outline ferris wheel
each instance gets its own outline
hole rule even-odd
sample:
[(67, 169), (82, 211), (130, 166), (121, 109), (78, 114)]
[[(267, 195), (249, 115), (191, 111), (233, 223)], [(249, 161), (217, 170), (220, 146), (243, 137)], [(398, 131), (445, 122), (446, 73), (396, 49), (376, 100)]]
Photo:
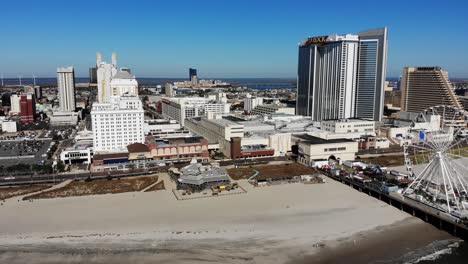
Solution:
[(404, 190), (403, 195), (413, 198), (445, 212), (452, 213), (468, 210), (468, 138), (466, 126), (468, 118), (467, 112), (452, 106), (441, 105), (432, 107), (421, 112), (412, 120), (405, 136), (404, 149), (404, 159), (409, 178), (414, 181)]

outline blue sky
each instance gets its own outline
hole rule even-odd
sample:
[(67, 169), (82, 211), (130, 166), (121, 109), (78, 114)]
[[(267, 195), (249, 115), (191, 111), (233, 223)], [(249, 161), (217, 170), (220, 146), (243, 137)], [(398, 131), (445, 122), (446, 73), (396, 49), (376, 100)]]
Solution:
[(180, 1), (174, 0), (134, 1), (87, 1), (25, 1), (2, 1), (0, 12), (0, 23), (2, 35), (0, 42), (0, 73), (13, 78), (19, 74), (28, 77), (34, 73), (41, 77), (54, 77), (57, 66), (75, 65), (76, 76), (88, 77), (88, 67), (95, 63), (95, 52), (101, 51), (105, 60), (109, 61), (112, 50), (117, 52), (119, 66), (129, 66), (137, 77), (187, 77), (188, 67), (196, 67), (200, 77), (295, 77), (297, 69), (297, 43), (308, 36), (336, 33), (352, 33), (367, 29), (387, 26), (389, 31), (388, 68), (387, 77), (399, 76), (404, 65), (441, 65), (453, 77), (468, 77), (468, 4), (464, 1), (399, 1), (312, 1), (259, 1), (251, 0), (221, 1)]

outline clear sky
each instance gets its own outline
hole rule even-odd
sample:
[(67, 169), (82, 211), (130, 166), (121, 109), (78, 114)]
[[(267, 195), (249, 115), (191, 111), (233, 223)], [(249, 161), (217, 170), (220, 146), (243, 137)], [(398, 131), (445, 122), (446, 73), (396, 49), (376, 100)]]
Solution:
[(196, 67), (200, 77), (295, 77), (297, 69), (297, 43), (309, 36), (336, 33), (352, 33), (367, 29), (387, 26), (389, 31), (388, 66), (387, 77), (398, 77), (405, 65), (439, 65), (448, 70), (451, 77), (468, 77), (468, 1), (437, 1), (433, 0), (417, 1), (343, 1), (337, 0), (323, 1), (223, 0), (206, 1), (202, 0), (106, 1), (95, 0), (55, 1), (43, 0), (39, 1), (4, 0), (0, 5), (0, 73), (10, 77), (21, 75), (28, 78), (34, 73), (40, 77), (54, 77), (57, 66), (75, 65), (76, 77), (88, 77), (88, 67), (95, 63), (95, 52), (102, 51), (104, 61), (110, 61), (111, 51), (117, 51), (119, 66), (129, 66), (137, 77), (187, 77), (189, 67)]

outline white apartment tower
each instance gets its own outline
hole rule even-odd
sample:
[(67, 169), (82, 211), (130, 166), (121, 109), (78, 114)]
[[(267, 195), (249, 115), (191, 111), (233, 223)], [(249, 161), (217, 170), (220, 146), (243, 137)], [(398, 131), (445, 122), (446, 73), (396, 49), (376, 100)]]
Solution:
[(20, 97), (16, 94), (12, 94), (10, 98), (11, 104), (10, 114), (12, 115), (16, 115), (20, 113), (21, 109), (20, 108)]
[(144, 143), (144, 134), (143, 130), (144, 116), (143, 106), (141, 100), (136, 96), (126, 94), (122, 96), (111, 96), (108, 103), (94, 103), (91, 111), (94, 151), (97, 152), (112, 152), (125, 151), (127, 146), (134, 143)]
[(255, 107), (263, 104), (263, 98), (259, 97), (252, 97), (252, 95), (248, 93), (244, 99), (244, 111), (246, 114), (250, 114)]
[(57, 69), (57, 75), (58, 97), (59, 101), (60, 111), (65, 112), (74, 112), (76, 108), (75, 95), (75, 84), (74, 67), (62, 67)]
[(112, 63), (107, 63), (102, 61), (101, 53), (99, 51), (96, 56), (97, 58), (97, 75), (98, 97), (98, 103), (104, 103), (109, 102), (110, 98), (112, 95), (111, 81), (113, 76), (117, 74), (117, 61), (115, 52), (112, 53)]

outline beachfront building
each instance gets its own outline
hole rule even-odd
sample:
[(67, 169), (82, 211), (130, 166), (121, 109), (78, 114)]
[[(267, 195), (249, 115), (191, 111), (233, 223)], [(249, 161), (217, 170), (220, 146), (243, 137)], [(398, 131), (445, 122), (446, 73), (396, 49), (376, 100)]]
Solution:
[(177, 180), (177, 189), (203, 190), (212, 186), (222, 185), (230, 183), (230, 179), (226, 170), (226, 169), (218, 167), (204, 166), (199, 163), (193, 163), (185, 167), (180, 170), (179, 177)]
[(144, 112), (141, 100), (136, 96), (126, 95), (118, 97), (111, 97), (109, 103), (94, 103), (91, 112), (94, 149), (95, 152), (106, 151), (119, 151), (126, 150), (127, 146), (133, 143), (144, 143), (144, 134), (143, 130)]
[(77, 133), (77, 134), (72, 142), (64, 141), (62, 144), (62, 151), (60, 154), (60, 160), (65, 164), (80, 163), (91, 164), (93, 157), (94, 152), (93, 149), (93, 135), (92, 131), (85, 130)]
[(387, 34), (387, 28), (382, 28), (359, 32), (354, 34), (339, 35), (335, 34), (308, 38), (299, 44), (299, 51), (296, 113), (300, 115), (311, 116), (314, 121), (349, 118), (361, 118), (380, 121), (383, 115), (384, 91), (385, 78), (386, 74)]
[(404, 67), (403, 74), (401, 81), (401, 91), (402, 95), (401, 100), (401, 111), (405, 112), (414, 112), (419, 113), (430, 107), (441, 105), (450, 105), (462, 109), (463, 107), (454, 91), (453, 87), (449, 80), (447, 72), (442, 70), (441, 67)]
[(122, 152), (108, 153), (100, 153), (94, 154), (91, 169), (91, 171), (96, 172), (112, 171), (121, 170), (129, 170), (135, 166), (129, 163), (128, 155), (128, 151), (120, 151)]
[(224, 102), (220, 102), (213, 100), (209, 98), (199, 97), (183, 97), (179, 98), (162, 98), (162, 114), (164, 118), (169, 119), (175, 120), (180, 123), (183, 127), (186, 119), (192, 117), (206, 116), (210, 114), (228, 114), (230, 110), (230, 104)]
[(198, 136), (186, 137), (158, 138), (155, 138), (154, 136), (146, 136), (145, 143), (149, 150), (152, 160), (163, 160), (167, 162), (179, 162), (190, 161), (194, 159), (202, 162), (207, 161), (209, 157), (208, 146), (208, 141), (202, 137)]
[(292, 137), (293, 153), (297, 155), (299, 162), (306, 165), (313, 165), (316, 160), (333, 159), (342, 161), (355, 159), (355, 155), (358, 151), (358, 142), (350, 139), (331, 139), (327, 140), (306, 134), (294, 134)]

